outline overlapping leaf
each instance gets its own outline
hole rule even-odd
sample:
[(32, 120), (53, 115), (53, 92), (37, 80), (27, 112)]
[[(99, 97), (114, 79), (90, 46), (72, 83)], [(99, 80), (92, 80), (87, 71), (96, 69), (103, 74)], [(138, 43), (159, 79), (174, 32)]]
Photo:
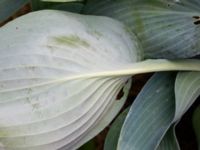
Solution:
[(121, 134), (119, 139), (118, 148), (120, 150), (136, 150), (140, 149), (145, 150), (152, 150), (156, 148), (161, 140), (162, 137), (165, 133), (169, 127), (173, 118), (174, 113), (175, 103), (174, 99), (175, 99), (173, 90), (175, 77), (174, 73), (158, 73), (151, 78), (147, 83), (140, 93), (131, 107), (122, 129)]
[[(173, 88), (174, 86), (173, 81), (167, 73), (155, 75), (146, 85), (137, 98), (130, 110), (127, 117), (122, 129), (119, 141), (118, 150), (135, 149), (152, 150), (156, 148), (161, 149), (165, 146), (165, 149), (179, 149), (176, 138), (174, 134), (174, 127), (173, 123), (179, 120), (182, 116), (189, 108), (200, 94), (200, 72), (179, 72), (176, 78), (175, 87), (175, 98)], [(172, 126), (165, 136), (164, 135), (170, 126)], [(159, 142), (160, 144), (158, 148)]]
[(12, 15), (20, 8), (26, 3), (29, 1), (27, 0), (1, 0), (0, 3), (0, 22), (4, 21), (6, 19)]
[[(200, 72), (180, 72), (177, 77), (176, 79), (175, 86), (176, 104), (175, 113), (173, 122), (179, 121), (184, 114), (190, 107), (198, 97), (200, 94)], [(171, 128), (168, 132), (163, 139), (163, 140), (161, 143), (161, 149), (168, 144), (166, 144), (168, 141), (169, 150), (173, 148), (174, 149), (180, 149), (177, 143), (177, 140), (175, 134), (173, 130), (175, 130), (175, 127), (178, 122), (174, 124), (173, 124)]]
[[(129, 32), (125, 26), (117, 21), (106, 17), (86, 16), (59, 11), (48, 10), (31, 13), (5, 25), (0, 30), (0, 125), (0, 149), (28, 150), (38, 150), (73, 149), (77, 148), (85, 142), (93, 137), (111, 121), (121, 108), (127, 95), (130, 84), (130, 76), (138, 73), (169, 70), (200, 70), (200, 60), (149, 60), (141, 62), (141, 53), (139, 44), (135, 36)], [(115, 101), (118, 93), (123, 88), (125, 94), (121, 101)]]
[(180, 149), (177, 139), (176, 140), (175, 129), (173, 125), (167, 132), (159, 145), (160, 146), (156, 149), (159, 150), (180, 150)]
[(91, 14), (109, 16), (117, 19), (125, 23), (135, 33), (136, 33), (140, 40), (144, 49), (146, 59), (147, 58), (182, 58), (195, 56), (200, 54), (200, 17), (200, 2), (197, 0), (172, 1), (156, 0), (117, 0), (90, 0), (85, 8), (85, 14)]
[(200, 94), (200, 72), (180, 72), (177, 77), (175, 86), (176, 102), (176, 111), (175, 115), (174, 120), (175, 121), (179, 120), (182, 116), (190, 107), (194, 102)]
[[(85, 74), (108, 70), (110, 68), (116, 68), (122, 65), (138, 61), (139, 56), (137, 52), (139, 48), (128, 33), (124, 30), (123, 25), (114, 20), (102, 17), (84, 16), (57, 11), (41, 11), (26, 15), (6, 25), (0, 29), (0, 34), (1, 38), (0, 45), (0, 115), (0, 136), (1, 148), (19, 150), (28, 149), (54, 150), (59, 148), (68, 149), (73, 149), (79, 146), (95, 135), (107, 125), (119, 111), (123, 104), (125, 98), (121, 101), (115, 101), (116, 96), (129, 78), (128, 76), (120, 77), (96, 77), (80, 76)], [(126, 97), (130, 83), (126, 87)]]
[(104, 150), (109, 150), (113, 149), (113, 150), (117, 149), (118, 139), (120, 135), (121, 128), (123, 124), (129, 110), (128, 108), (122, 112), (117, 118), (114, 122), (109, 130), (108, 134), (107, 134), (104, 146)]

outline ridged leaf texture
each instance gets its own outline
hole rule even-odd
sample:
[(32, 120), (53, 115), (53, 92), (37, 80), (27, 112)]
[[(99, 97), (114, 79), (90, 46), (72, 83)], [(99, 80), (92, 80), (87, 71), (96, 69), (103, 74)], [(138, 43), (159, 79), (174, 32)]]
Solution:
[[(15, 20), (0, 28), (0, 92), (0, 149), (17, 150), (55, 150), (64, 147), (63, 149), (74, 149), (80, 146), (85, 141), (94, 136), (91, 132), (98, 133), (97, 129), (93, 128), (99, 126), (103, 129), (113, 118), (120, 109), (124, 101), (115, 101), (118, 93), (125, 85), (124, 92), (126, 97), (131, 82), (126, 83), (131, 76), (117, 77), (108, 76), (102, 77), (83, 77), (85, 74), (108, 70), (128, 63), (132, 63), (140, 60), (137, 51), (139, 48), (137, 44), (126, 31), (123, 25), (118, 22), (108, 18), (102, 17), (85, 16), (58, 11), (52, 11), (48, 10), (31, 13)], [(101, 121), (104, 125), (102, 128)]]
[(118, 0), (89, 0), (84, 10), (84, 14), (92, 14), (104, 16), (109, 16), (117, 19), (125, 23), (138, 37), (144, 49), (144, 54), (145, 58), (182, 58), (186, 58), (195, 56), (200, 54), (200, 46), (199, 42), (200, 36), (200, 0), (184, 0), (180, 1), (166, 0)]
[[(0, 28), (0, 133), (0, 149), (13, 150), (35, 150), (76, 149), (93, 137), (112, 121), (123, 105), (129, 90), (131, 76), (135, 74), (155, 71), (178, 70), (191, 70), (200, 71), (200, 60), (148, 60), (142, 61), (142, 52), (140, 44), (135, 36), (126, 26), (115, 20), (106, 17), (88, 16), (75, 14), (61, 11), (46, 10), (30, 13), (11, 22)], [(123, 90), (124, 96), (117, 101), (119, 90)]]

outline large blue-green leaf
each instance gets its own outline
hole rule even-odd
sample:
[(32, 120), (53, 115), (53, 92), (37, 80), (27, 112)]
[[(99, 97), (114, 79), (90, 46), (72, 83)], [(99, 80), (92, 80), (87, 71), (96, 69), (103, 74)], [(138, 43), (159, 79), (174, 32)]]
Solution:
[[(182, 72), (178, 73), (175, 84), (175, 89), (176, 105), (174, 117), (173, 122), (179, 121), (183, 115), (190, 107), (194, 102), (196, 99), (200, 94), (200, 72)], [(173, 130), (175, 130), (175, 127), (177, 123), (175, 123), (168, 132), (164, 137), (161, 143), (160, 148), (160, 149), (164, 148), (165, 145), (167, 147), (166, 150), (176, 149), (180, 149), (177, 143), (177, 140), (175, 134)], [(167, 144), (167, 142), (169, 147), (168, 149)]]
[(118, 148), (120, 150), (152, 150), (156, 148), (161, 140), (162, 137), (165, 133), (169, 127), (173, 119), (175, 104), (174, 87), (175, 75), (172, 73), (157, 73), (150, 79), (140, 93), (131, 107), (122, 129), (121, 134), (119, 139)]
[[(142, 61), (141, 48), (135, 36), (129, 32), (125, 26), (117, 21), (107, 17), (87, 16), (61, 11), (49, 10), (30, 13), (12, 21), (0, 28), (0, 115), (0, 149), (31, 150), (36, 150), (75, 149), (93, 137), (103, 129), (115, 116), (119, 111), (123, 104), (130, 88), (130, 79), (132, 75), (146, 72), (172, 70), (195, 70), (200, 71), (200, 60), (148, 60)], [(123, 88), (125, 93), (121, 101), (116, 101), (117, 94)]]
[(27, 0), (1, 0), (0, 3), (0, 22), (4, 21), (6, 19), (12, 15), (18, 10), (25, 4), (29, 1)]
[[(119, 141), (118, 148), (120, 150), (129, 150), (130, 148), (134, 150), (140, 149), (147, 150), (153, 150), (158, 147), (158, 149), (162, 149), (164, 146), (167, 150), (174, 146), (174, 149), (179, 149), (176, 138), (174, 132), (175, 125), (174, 123), (180, 120), (182, 116), (189, 108), (200, 94), (200, 72), (179, 72), (176, 78), (175, 85), (175, 98), (174, 95), (174, 78), (168, 73), (161, 73), (153, 76), (151, 79), (145, 86), (134, 102), (129, 112), (122, 129)], [(165, 133), (171, 125), (170, 129), (165, 135)]]
[(104, 150), (116, 150), (117, 148), (118, 141), (120, 134), (121, 129), (125, 119), (129, 110), (129, 108), (128, 108), (122, 112), (117, 118), (114, 122), (109, 130), (108, 134), (107, 134), (104, 146)]
[(200, 94), (200, 72), (180, 72), (177, 77), (175, 85), (176, 104), (176, 113), (175, 111), (174, 121), (175, 121), (179, 120), (182, 116), (190, 107), (194, 102)]
[(89, 14), (101, 15), (108, 16), (115, 18), (125, 23), (135, 33), (136, 33), (141, 42), (144, 49), (146, 59), (147, 58), (180, 58), (191, 57), (200, 54), (200, 0), (188, 0), (180, 1), (148, 0), (90, 0), (84, 9), (84, 13)]
[(158, 147), (157, 150), (180, 150), (180, 148), (178, 142), (176, 138), (175, 131), (175, 126), (174, 126), (170, 127), (170, 128), (165, 135)]

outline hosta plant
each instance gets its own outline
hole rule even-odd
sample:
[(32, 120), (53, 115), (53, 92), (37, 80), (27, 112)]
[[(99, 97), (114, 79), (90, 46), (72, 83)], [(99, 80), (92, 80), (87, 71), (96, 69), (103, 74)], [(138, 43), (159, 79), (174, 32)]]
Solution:
[[(125, 110), (113, 124), (106, 139), (104, 149), (111, 150), (127, 150), (180, 149), (175, 136), (175, 126), (184, 114), (198, 97), (200, 93), (200, 60), (196, 56), (200, 55), (199, 42), (198, 9), (195, 9), (199, 1), (168, 1), (154, 0), (150, 1), (124, 0), (106, 0), (98, 1), (94, 0), (73, 2), (65, 0), (50, 0), (57, 3), (42, 2), (33, 0), (31, 4), (33, 10), (39, 10), (22, 16), (6, 24), (0, 28), (0, 143), (0, 149), (11, 150), (67, 150), (76, 149), (94, 137), (108, 125), (120, 111), (127, 98), (131, 84), (132, 76), (139, 74), (151, 72), (157, 72), (146, 84), (130, 108)], [(0, 20), (2, 21), (14, 12), (27, 1), (19, 0), (15, 4), (8, 0), (0, 2)], [(193, 118), (193, 122), (197, 136), (200, 134), (198, 124), (199, 113), (198, 108)], [(124, 94), (119, 98), (118, 94), (121, 90)], [(6, 6), (12, 3), (12, 8)], [(193, 37), (193, 42), (187, 39)], [(55, 9), (53, 10), (41, 10), (39, 9)], [(190, 17), (191, 23), (187, 23)]]

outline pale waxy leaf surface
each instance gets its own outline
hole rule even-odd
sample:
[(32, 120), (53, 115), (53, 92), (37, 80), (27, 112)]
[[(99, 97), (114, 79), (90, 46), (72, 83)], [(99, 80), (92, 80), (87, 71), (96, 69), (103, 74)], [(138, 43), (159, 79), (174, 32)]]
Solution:
[[(86, 141), (94, 136), (107, 125), (111, 121), (121, 108), (128, 93), (130, 82), (126, 86), (125, 85), (130, 76), (118, 77), (107, 76), (103, 77), (77, 77), (83, 74), (94, 73), (100, 71), (104, 71), (138, 61), (140, 57), (137, 52), (140, 48), (125, 29), (123, 25), (116, 21), (108, 18), (103, 17), (83, 16), (59, 11), (47, 10), (28, 14), (15, 20), (0, 28), (0, 34), (1, 38), (0, 45), (0, 141), (0, 149), (17, 150), (41, 150), (70, 149), (77, 148)], [(125, 94), (121, 101), (115, 101), (117, 94), (124, 85)]]
[(145, 58), (186, 58), (195, 56), (200, 54), (200, 0), (187, 0), (176, 2), (178, 1), (166, 0), (120, 0), (90, 0), (84, 10), (84, 14), (92, 14), (104, 16), (109, 16), (117, 19), (125, 23), (138, 37), (144, 49), (144, 54)]
[[(59, 11), (47, 10), (30, 13), (11, 22), (0, 28), (0, 123), (0, 149), (13, 150), (36, 150), (75, 149), (93, 137), (109, 123), (119, 111), (122, 106), (127, 95), (130, 84), (130, 76), (138, 73), (169, 70), (200, 70), (200, 65), (199, 60), (149, 60), (141, 62), (141, 49), (135, 36), (129, 32), (125, 26), (117, 21), (106, 17), (86, 16)], [(121, 101), (116, 101), (117, 93), (124, 87), (125, 94)]]

